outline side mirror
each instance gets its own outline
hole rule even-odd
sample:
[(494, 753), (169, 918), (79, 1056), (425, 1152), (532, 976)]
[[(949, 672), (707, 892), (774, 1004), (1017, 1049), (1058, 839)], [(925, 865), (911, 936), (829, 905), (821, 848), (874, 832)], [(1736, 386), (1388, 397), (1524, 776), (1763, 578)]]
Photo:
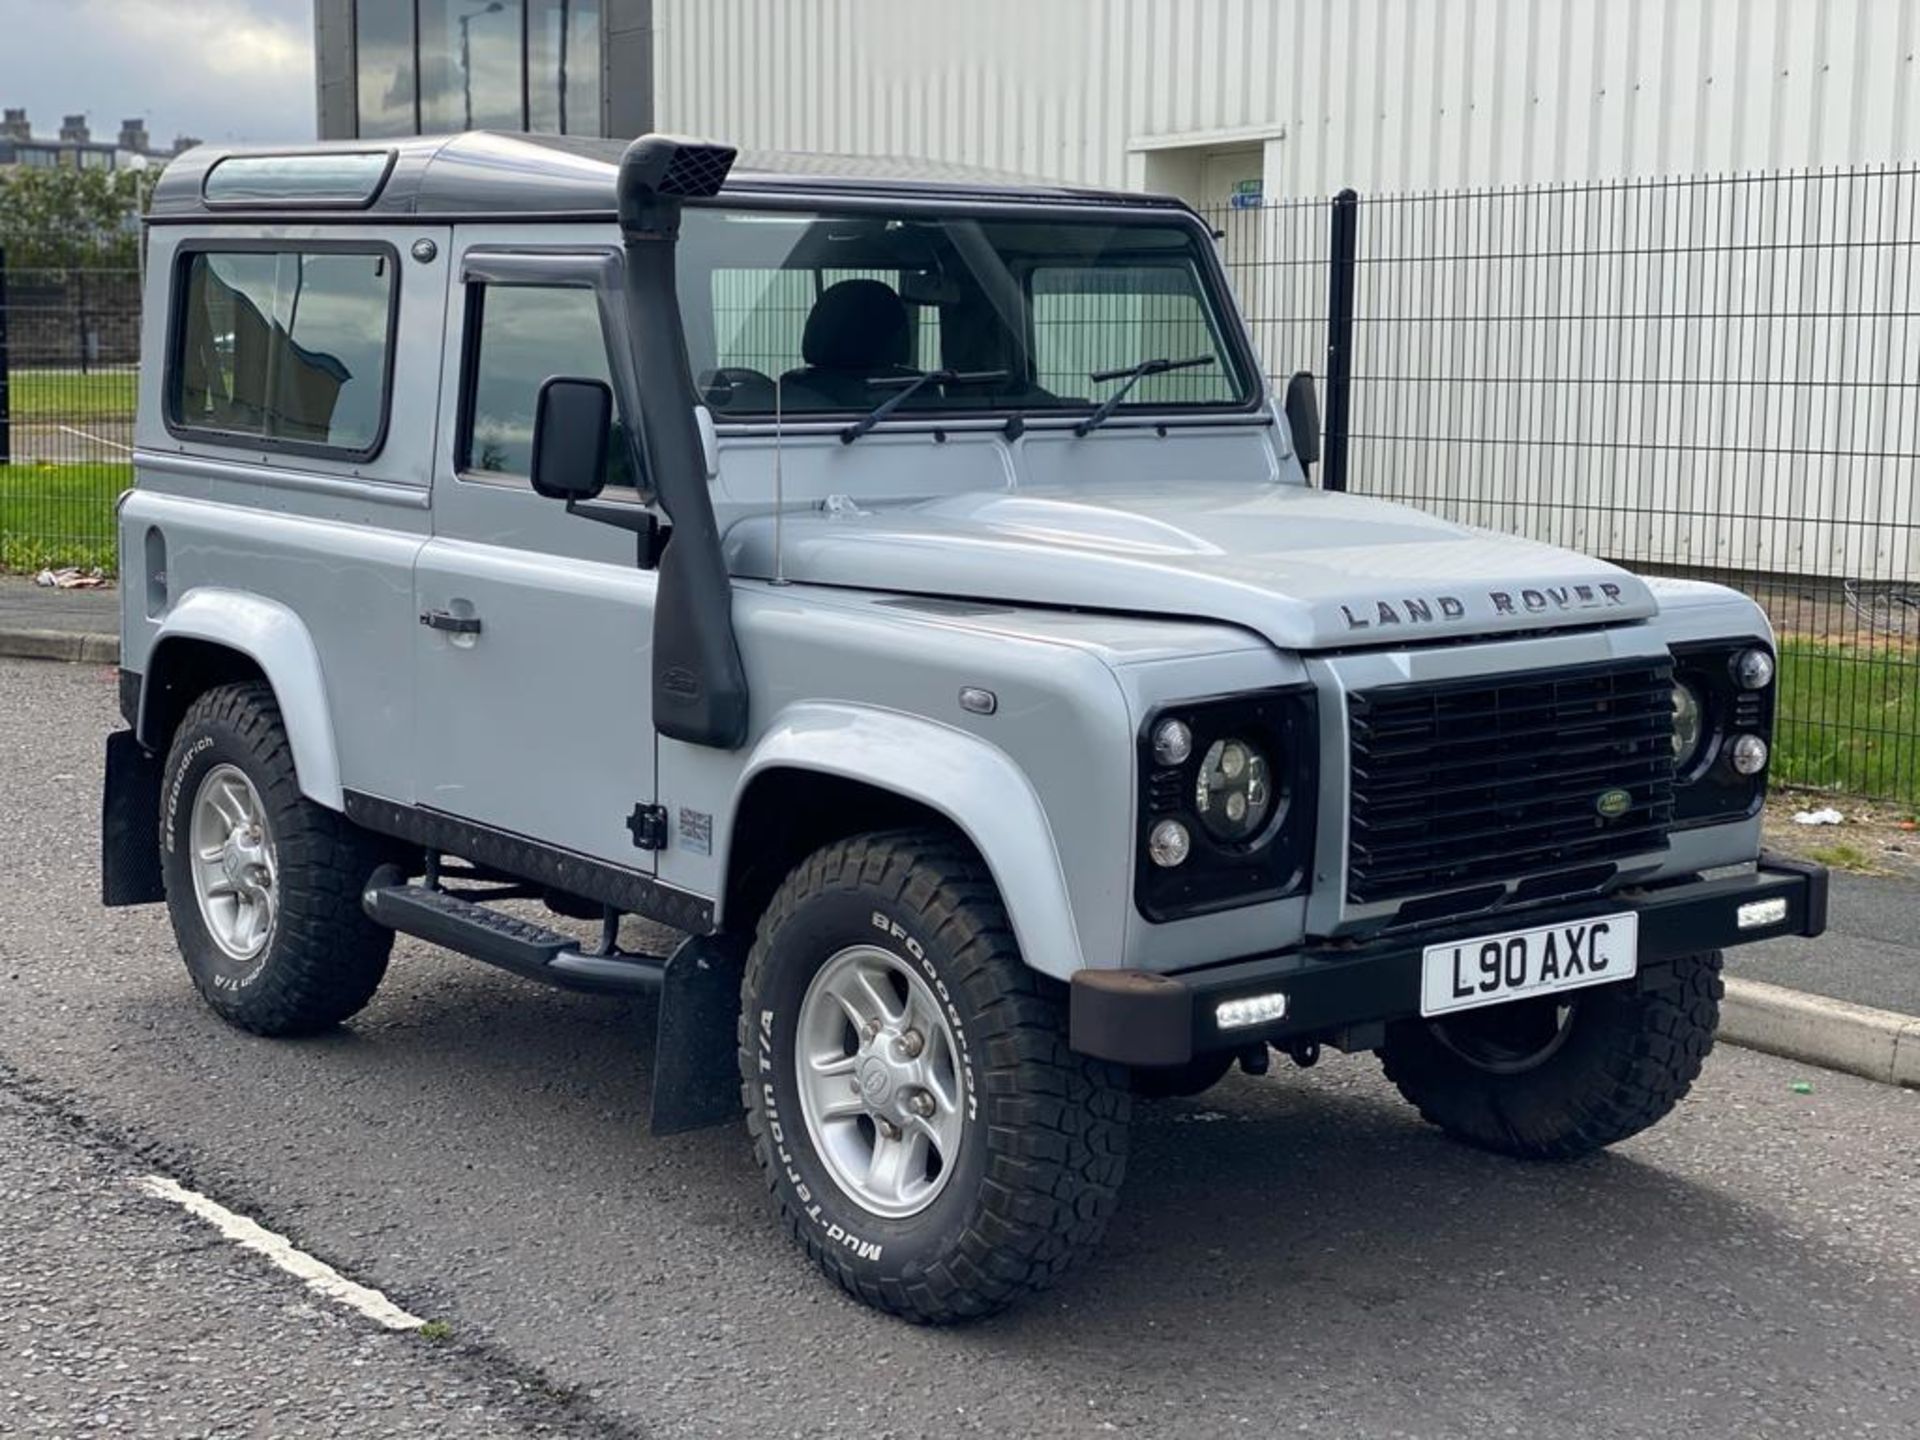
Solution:
[(1285, 395), (1284, 409), (1288, 421), (1294, 452), (1303, 468), (1310, 467), (1321, 459), (1321, 423), (1315, 383), (1311, 372), (1301, 371), (1291, 375)]
[(552, 376), (541, 385), (537, 398), (532, 440), (531, 482), (535, 492), (543, 497), (567, 501), (590, 500), (599, 494), (604, 486), (613, 406), (612, 388), (601, 380)]

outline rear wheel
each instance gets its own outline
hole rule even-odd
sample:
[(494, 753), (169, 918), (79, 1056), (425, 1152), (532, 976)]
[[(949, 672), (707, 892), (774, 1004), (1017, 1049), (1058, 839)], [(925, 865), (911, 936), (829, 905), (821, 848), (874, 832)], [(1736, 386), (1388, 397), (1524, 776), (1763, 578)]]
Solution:
[(174, 735), (163, 777), (160, 844), (168, 907), (181, 953), (198, 991), (218, 1014), (240, 1028), (267, 1035), (298, 1035), (325, 1029), (355, 1013), (369, 1001), (385, 972), (393, 933), (370, 922), (361, 908), (361, 889), (374, 867), (387, 857), (383, 843), (301, 795), (281, 714), (270, 688), (251, 681), (208, 690), (189, 707)]
[(825, 847), (792, 872), (761, 920), (743, 981), (740, 1064), (754, 1150), (789, 1231), (823, 1271), (859, 1300), (913, 1320), (940, 1323), (986, 1314), (1052, 1282), (1101, 1237), (1124, 1171), (1130, 1100), (1125, 1071), (1068, 1050), (1062, 988), (1024, 965), (992, 883), (973, 854), (937, 832), (908, 831), (860, 837)]
[(1381, 1056), (1387, 1076), (1427, 1120), (1468, 1144), (1523, 1158), (1569, 1160), (1634, 1135), (1665, 1117), (1686, 1094), (1712, 1047), (1722, 989), (1720, 952), (1711, 950), (1652, 968), (1629, 983), (1522, 1001), (1430, 1021), (1405, 1021), (1390, 1027)]

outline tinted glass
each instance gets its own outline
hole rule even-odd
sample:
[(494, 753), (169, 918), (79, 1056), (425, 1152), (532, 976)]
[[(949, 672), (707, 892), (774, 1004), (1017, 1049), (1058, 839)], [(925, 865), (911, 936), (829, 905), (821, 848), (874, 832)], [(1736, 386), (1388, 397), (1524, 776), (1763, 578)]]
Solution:
[(194, 253), (187, 261), (186, 292), (170, 395), (175, 423), (200, 430), (355, 453), (370, 452), (380, 436), (386, 399), (388, 346), (395, 292), (392, 261), (383, 253), (291, 252)]
[(359, 136), (370, 138), (398, 136), (416, 132), (413, 9), (410, 0), (357, 0), (354, 16), (356, 51)]
[(527, 0), (529, 129), (541, 133), (596, 135), (600, 133), (601, 80), (599, 0)]
[(515, 131), (524, 129), (522, 95), (522, 0), (418, 0), (422, 132), (431, 134), (480, 128)]
[(1086, 412), (1112, 395), (1124, 381), (1091, 377), (1158, 359), (1198, 362), (1142, 380), (1128, 391), (1121, 408), (1241, 407), (1253, 402), (1255, 381), (1228, 337), (1234, 327), (1211, 288), (1202, 232), (1178, 224), (950, 216), (749, 212), (697, 207), (686, 212), (678, 258), (681, 303), (696, 383), (718, 415), (864, 411), (899, 393), (900, 384), (932, 370), (957, 371), (957, 378), (924, 384), (901, 410), (1017, 409), (1024, 413)]
[[(526, 286), (488, 286), (479, 296), (479, 336), (467, 406), (468, 428), (462, 444), (465, 470), (523, 477), (531, 473), (532, 436), (539, 388), (549, 377), (562, 376), (612, 381), (594, 292), (587, 289)], [(632, 487), (634, 480), (623, 432), (616, 418), (610, 436), (607, 485)]]

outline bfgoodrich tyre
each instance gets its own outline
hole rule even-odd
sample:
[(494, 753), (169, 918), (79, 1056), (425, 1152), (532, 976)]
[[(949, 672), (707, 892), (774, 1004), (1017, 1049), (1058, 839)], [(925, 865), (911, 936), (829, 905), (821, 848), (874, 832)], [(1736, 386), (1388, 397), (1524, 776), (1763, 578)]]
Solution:
[(936, 831), (867, 835), (825, 847), (793, 872), (765, 911), (744, 975), (740, 1045), (743, 1097), (756, 1153), (787, 1229), (828, 1276), (869, 1305), (921, 1322), (945, 1323), (990, 1313), (1054, 1280), (1103, 1235), (1123, 1175), (1131, 1098), (1125, 1071), (1068, 1050), (1063, 989), (1023, 964), (992, 882), (971, 852)]
[(318, 1032), (354, 1014), (368, 1002), (384, 975), (393, 936), (363, 915), (360, 890), (374, 867), (387, 857), (381, 842), (301, 795), (282, 718), (271, 689), (257, 682), (227, 685), (208, 691), (192, 703), (174, 734), (163, 777), (160, 843), (168, 909), (186, 968), (205, 1001), (228, 1022), (257, 1034), (284, 1036)]
[(1474, 1011), (1443, 1021), (1406, 1021), (1391, 1027), (1381, 1056), (1387, 1076), (1426, 1119), (1464, 1143), (1528, 1159), (1571, 1159), (1635, 1135), (1665, 1117), (1684, 1098), (1711, 1049), (1722, 995), (1720, 952), (1710, 950), (1651, 968), (1631, 982)]

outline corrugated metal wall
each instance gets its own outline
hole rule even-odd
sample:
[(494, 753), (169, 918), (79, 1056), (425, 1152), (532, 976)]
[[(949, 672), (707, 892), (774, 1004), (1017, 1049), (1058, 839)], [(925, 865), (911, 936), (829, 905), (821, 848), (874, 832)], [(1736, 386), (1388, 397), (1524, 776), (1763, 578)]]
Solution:
[(1109, 186), (1142, 181), (1142, 147), (1277, 142), (1268, 157), (1268, 196), (1322, 194), (1348, 184), (1367, 192), (1776, 168), (1900, 159), (1920, 152), (1920, 107), (1913, 92), (1920, 0), (963, 0), (655, 0), (657, 115), (662, 127), (712, 133), (749, 146), (927, 157)]

